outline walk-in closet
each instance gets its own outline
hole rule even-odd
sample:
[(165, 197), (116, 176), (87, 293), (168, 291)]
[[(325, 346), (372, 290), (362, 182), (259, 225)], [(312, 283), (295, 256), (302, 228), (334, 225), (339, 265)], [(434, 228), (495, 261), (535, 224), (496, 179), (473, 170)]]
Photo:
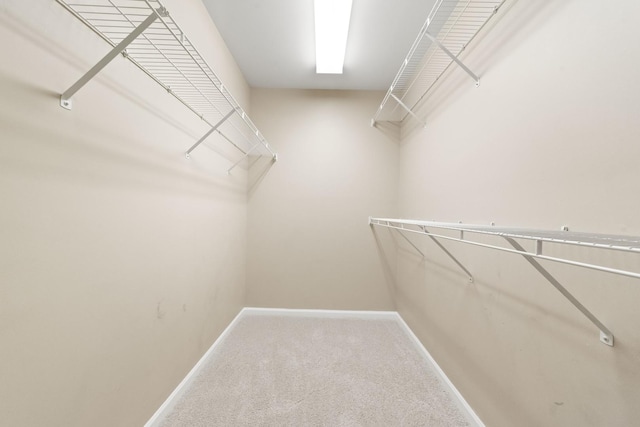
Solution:
[(501, 427), (631, 426), (640, 424), (640, 96), (640, 1), (569, 0), (0, 0), (0, 427), (363, 426)]

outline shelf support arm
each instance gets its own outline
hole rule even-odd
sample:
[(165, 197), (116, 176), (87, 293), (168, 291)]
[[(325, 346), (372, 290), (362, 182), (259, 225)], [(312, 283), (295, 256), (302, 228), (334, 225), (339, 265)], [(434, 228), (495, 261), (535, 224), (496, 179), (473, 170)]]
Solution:
[(117, 56), (124, 51), (126, 47), (151, 25), (160, 16), (168, 16), (168, 12), (164, 8), (160, 8), (157, 12), (152, 13), (127, 36), (77, 81), (62, 94), (60, 98), (60, 104), (63, 108), (71, 110), (72, 106), (71, 97), (85, 85), (90, 81), (107, 65)]
[[(531, 256), (525, 255), (521, 255), (541, 274), (566, 298), (580, 311), (594, 324), (600, 329), (600, 341), (605, 344), (610, 346), (614, 346), (614, 337), (611, 331), (603, 324), (566, 289), (541, 265)], [(518, 251), (526, 253), (526, 250), (517, 242), (513, 238), (507, 237), (503, 237)]]
[(430, 39), (434, 43), (446, 54), (459, 66), (468, 74), (472, 77), (476, 84), (476, 88), (480, 83), (479, 77), (474, 73), (448, 49), (435, 37), (427, 31), (423, 34)]
[(406, 236), (398, 229), (396, 227), (395, 229), (401, 237), (403, 237), (424, 259), (425, 257), (425, 256), (423, 252)]
[(470, 284), (474, 282), (473, 276), (455, 256), (449, 251), (433, 236), (430, 233), (426, 228), (427, 227), (422, 227), (424, 233), (428, 235), (428, 236), (447, 256), (451, 259), (468, 275)]
[(190, 153), (196, 148), (207, 138), (215, 131), (229, 118), (236, 112), (235, 108), (228, 113), (217, 123), (208, 131), (193, 145), (186, 152), (185, 156), (188, 160), (190, 157)]
[(404, 102), (391, 92), (390, 96), (408, 113), (415, 119), (425, 127), (426, 127), (426, 123), (417, 116)]

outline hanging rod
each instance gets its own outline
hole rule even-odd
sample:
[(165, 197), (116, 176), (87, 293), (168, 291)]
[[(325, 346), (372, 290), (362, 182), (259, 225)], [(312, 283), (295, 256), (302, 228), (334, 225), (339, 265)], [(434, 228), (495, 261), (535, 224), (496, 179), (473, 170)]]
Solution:
[(452, 64), (456, 64), (474, 80), (476, 87), (481, 83), (479, 77), (459, 59), (460, 54), (497, 12), (506, 0), (437, 0), (425, 22), (382, 101), (371, 122), (372, 127), (378, 122), (397, 122), (401, 124), (409, 116), (416, 118), (424, 125), (424, 120), (418, 119), (414, 110)]
[[(498, 250), (505, 252), (521, 255), (579, 310), (593, 323), (600, 329), (600, 341), (609, 346), (613, 346), (614, 338), (610, 330), (603, 324), (546, 270), (537, 260), (545, 260), (640, 279), (640, 272), (618, 269), (601, 265), (576, 261), (555, 256), (543, 255), (543, 244), (548, 243), (569, 245), (634, 253), (640, 253), (640, 237), (565, 231), (538, 230), (522, 228), (487, 226), (468, 224), (399, 219), (379, 218), (369, 217), (369, 226), (379, 226), (393, 229), (403, 232), (415, 233), (429, 236), (443, 250), (470, 276), (468, 271), (438, 240), (455, 241), (475, 246)], [(499, 237), (507, 241), (511, 248), (477, 241), (472, 238), (479, 234)], [(532, 241), (535, 245), (534, 251), (526, 249), (515, 239)], [(436, 233), (433, 229), (444, 231)]]
[(271, 156), (275, 162), (277, 156), (245, 112), (182, 31), (159, 0), (55, 0), (113, 47), (108, 53), (75, 83), (61, 95), (60, 101), (62, 108), (73, 109), (72, 96), (91, 80), (107, 65), (120, 54), (128, 59), (211, 127), (185, 154), (188, 159), (192, 151), (214, 132), (220, 135), (238, 150), (242, 160), (250, 153)]

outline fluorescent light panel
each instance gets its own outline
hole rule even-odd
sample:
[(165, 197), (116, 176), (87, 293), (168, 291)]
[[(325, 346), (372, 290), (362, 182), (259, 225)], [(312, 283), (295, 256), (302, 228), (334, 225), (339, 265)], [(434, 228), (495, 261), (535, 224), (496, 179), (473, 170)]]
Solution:
[(321, 74), (342, 74), (346, 49), (352, 5), (352, 0), (314, 0), (315, 26), (316, 56), (316, 73)]

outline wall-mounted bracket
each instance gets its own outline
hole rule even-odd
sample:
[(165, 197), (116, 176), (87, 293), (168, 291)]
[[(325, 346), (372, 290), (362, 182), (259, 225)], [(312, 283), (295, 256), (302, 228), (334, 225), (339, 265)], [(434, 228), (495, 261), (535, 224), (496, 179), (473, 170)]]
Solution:
[(423, 232), (428, 235), (428, 236), (447, 256), (454, 261), (454, 263), (464, 271), (467, 275), (470, 283), (474, 282), (473, 276), (468, 269), (466, 269), (462, 263), (449, 251), (433, 236), (429, 232), (426, 227), (422, 227)]
[(614, 345), (614, 338), (613, 334), (601, 330), (600, 333), (600, 341), (605, 344), (613, 347)]
[[(543, 260), (632, 278), (640, 279), (640, 272), (614, 268), (597, 263), (589, 263), (575, 260), (560, 256), (543, 255), (543, 243), (548, 242), (556, 245), (575, 246), (612, 251), (640, 254), (640, 236), (630, 236), (577, 232), (528, 229), (526, 228), (486, 226), (472, 224), (452, 223), (403, 219), (377, 218), (369, 217), (368, 221), (371, 227), (375, 225), (428, 236), (435, 242), (441, 240), (454, 241), (478, 247), (486, 248), (523, 256), (531, 265), (600, 330), (599, 340), (610, 347), (614, 345), (614, 334), (550, 274), (537, 260)], [(476, 239), (477, 235), (500, 237), (508, 242), (510, 246), (499, 245)], [(527, 251), (517, 240), (526, 240), (533, 241), (535, 246), (531, 251)], [(447, 251), (446, 252), (465, 272), (469, 272)], [(431, 229), (444, 230), (435, 234)]]
[(435, 37), (425, 30), (424, 35), (428, 38), (434, 43), (471, 77), (472, 77), (475, 82), (475, 86), (478, 87), (480, 84), (480, 80), (478, 76), (474, 73), (448, 49)]
[(90, 81), (107, 65), (116, 57), (124, 51), (126, 47), (148, 28), (160, 15), (169, 15), (163, 7), (162, 10), (152, 13), (127, 36), (108, 53), (75, 83), (62, 94), (60, 98), (60, 105), (66, 109), (71, 110), (72, 106), (71, 97), (85, 85)]
[(73, 103), (71, 99), (64, 99), (63, 96), (61, 96), (60, 101), (60, 106), (68, 110), (71, 110), (73, 106)]

